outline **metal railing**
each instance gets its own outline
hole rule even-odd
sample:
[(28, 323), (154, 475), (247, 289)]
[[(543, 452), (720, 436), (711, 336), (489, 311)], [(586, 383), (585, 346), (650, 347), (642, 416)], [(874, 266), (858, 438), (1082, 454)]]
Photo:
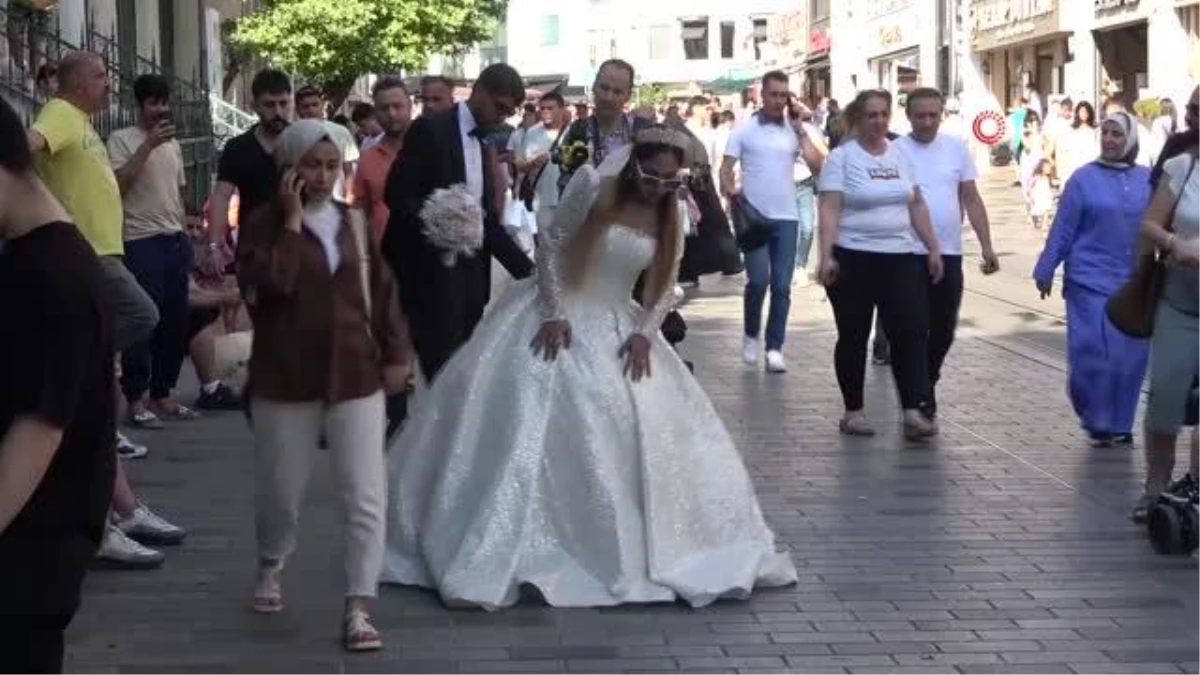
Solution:
[(250, 128), (257, 122), (256, 118), (237, 107), (229, 103), (214, 93), (210, 93), (209, 98), (211, 109), (213, 129), (218, 148), (223, 148), (225, 142), (231, 138), (244, 132)]
[[(182, 79), (163, 73), (161, 67), (153, 61), (121, 49), (119, 43), (111, 37), (89, 30), (82, 37), (86, 42), (82, 47), (99, 55), (105, 63), (111, 86), (110, 106), (93, 116), (93, 125), (104, 140), (113, 131), (136, 124), (136, 106), (133, 94), (133, 82), (141, 74), (157, 74), (166, 77), (170, 87), (178, 141), (181, 145), (187, 178), (186, 205), (190, 212), (199, 213), (209, 193), (215, 168), (217, 150), (209, 95), (206, 90)], [(11, 53), (0, 69), (0, 91), (30, 123), (44, 100), (33, 81), (34, 74), (19, 66)], [(46, 26), (28, 25), (26, 39), (33, 38), (40, 61), (54, 63), (68, 52), (79, 50), (81, 46), (64, 39), (55, 16)], [(14, 11), (7, 7), (0, 9), (0, 39), (7, 39)]]

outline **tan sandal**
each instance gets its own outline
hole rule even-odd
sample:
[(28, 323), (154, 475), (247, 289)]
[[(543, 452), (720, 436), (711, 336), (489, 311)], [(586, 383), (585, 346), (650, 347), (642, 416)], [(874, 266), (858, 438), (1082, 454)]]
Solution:
[(382, 648), (382, 639), (378, 632), (372, 624), (366, 611), (359, 609), (352, 609), (347, 612), (344, 619), (343, 645), (345, 650), (351, 652), (360, 652), (377, 651)]
[(253, 610), (258, 613), (265, 614), (275, 614), (281, 612), (283, 608), (280, 574), (280, 569), (260, 569), (255, 588), (253, 602)]

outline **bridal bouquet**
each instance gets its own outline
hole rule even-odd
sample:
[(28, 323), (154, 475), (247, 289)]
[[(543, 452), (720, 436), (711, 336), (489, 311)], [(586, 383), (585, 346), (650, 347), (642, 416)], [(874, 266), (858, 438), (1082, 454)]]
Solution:
[(575, 171), (589, 160), (590, 153), (588, 146), (584, 141), (575, 141), (568, 144), (560, 146), (556, 151), (552, 160), (568, 173)]
[(480, 203), (469, 191), (465, 184), (457, 184), (447, 188), (437, 189), (428, 197), (419, 214), (424, 226), (422, 232), (433, 245), (443, 250), (442, 263), (447, 267), (453, 267), (459, 255), (472, 256), (482, 247), (484, 235), (483, 226), (483, 211)]

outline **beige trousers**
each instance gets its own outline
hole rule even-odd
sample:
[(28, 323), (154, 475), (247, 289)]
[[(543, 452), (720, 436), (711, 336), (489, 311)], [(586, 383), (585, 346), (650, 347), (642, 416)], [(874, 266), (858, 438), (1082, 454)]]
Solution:
[(384, 450), (385, 400), (382, 391), (368, 396), (331, 405), (322, 402), (286, 403), (257, 398), (253, 399), (254, 432), (257, 449), (256, 466), (256, 528), (260, 561), (281, 566), (296, 548), (299, 512), (322, 432), (327, 439), (336, 493), (341, 501), (345, 558), (344, 567), (347, 597), (375, 597), (385, 549), (386, 471)]

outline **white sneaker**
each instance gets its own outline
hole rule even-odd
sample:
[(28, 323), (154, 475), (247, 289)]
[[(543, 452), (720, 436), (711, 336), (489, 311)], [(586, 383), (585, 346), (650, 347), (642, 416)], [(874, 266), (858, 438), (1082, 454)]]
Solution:
[(766, 353), (766, 371), (772, 373), (786, 373), (787, 369), (784, 357), (780, 350), (768, 350)]
[(924, 415), (921, 411), (913, 409), (903, 411), (903, 424), (905, 439), (912, 441), (918, 441), (927, 439), (938, 434), (938, 426), (935, 420)]
[(129, 537), (114, 524), (110, 523), (106, 527), (100, 547), (96, 554), (96, 563), (100, 566), (118, 569), (136, 570), (153, 569), (160, 567), (165, 559), (164, 554), (159, 551), (143, 546)]
[(138, 459), (143, 458), (148, 455), (148, 447), (133, 442), (121, 432), (117, 432), (117, 449), (118, 457), (122, 459)]
[(157, 545), (178, 545), (186, 536), (186, 531), (160, 517), (143, 504), (139, 502), (131, 516), (127, 518), (120, 518), (114, 511), (113, 516), (113, 524), (129, 537), (141, 543)]
[(751, 365), (755, 365), (758, 361), (759, 352), (758, 339), (750, 337), (745, 337), (744, 340), (742, 356), (745, 363)]

